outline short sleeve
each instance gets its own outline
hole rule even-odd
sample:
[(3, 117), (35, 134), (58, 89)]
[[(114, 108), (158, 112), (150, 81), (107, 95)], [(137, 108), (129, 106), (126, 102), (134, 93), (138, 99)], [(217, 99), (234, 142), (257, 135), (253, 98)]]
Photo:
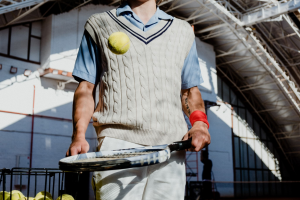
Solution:
[(100, 79), (101, 70), (100, 59), (101, 59), (99, 55), (98, 47), (94, 41), (91, 37), (89, 33), (85, 30), (78, 53), (73, 72), (73, 76), (76, 80), (80, 82), (84, 80), (94, 84), (98, 83)]
[(201, 73), (200, 68), (197, 51), (195, 41), (194, 41), (188, 55), (185, 60), (184, 63), (181, 74), (181, 80), (182, 82), (181, 89), (188, 89), (193, 87), (198, 86), (202, 83), (203, 83), (203, 79)]

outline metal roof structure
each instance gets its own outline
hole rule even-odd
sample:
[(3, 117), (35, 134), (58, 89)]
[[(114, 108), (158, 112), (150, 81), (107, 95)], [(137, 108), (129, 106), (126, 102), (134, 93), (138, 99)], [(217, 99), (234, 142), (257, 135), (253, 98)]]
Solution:
[[(300, 166), (300, 110), (300, 34), (299, 30), (300, 26), (299, 17), (300, 0), (182, 0), (164, 0), (159, 6), (166, 12), (188, 22), (195, 27), (195, 33), (201, 40), (214, 46), (217, 57), (217, 71), (228, 80), (244, 98), (259, 118), (271, 132), (287, 160), (296, 168)], [(69, 11), (90, 3), (112, 5), (118, 5), (120, 0), (19, 0), (1, 0), (0, 5), (0, 28), (21, 22), (41, 20), (50, 14), (56, 14)]]

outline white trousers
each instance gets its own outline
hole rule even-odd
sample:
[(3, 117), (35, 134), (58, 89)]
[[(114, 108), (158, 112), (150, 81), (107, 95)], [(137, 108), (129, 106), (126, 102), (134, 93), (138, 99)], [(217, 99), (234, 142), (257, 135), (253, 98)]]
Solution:
[[(94, 173), (92, 182), (95, 193), (96, 200), (183, 200), (184, 198), (186, 180), (185, 169), (185, 150), (171, 153), (171, 157), (167, 162), (146, 167), (126, 169), (122, 170), (115, 170), (99, 172)], [(109, 137), (99, 138), (99, 145), (98, 149), (101, 151), (130, 148), (141, 147), (140, 145)]]

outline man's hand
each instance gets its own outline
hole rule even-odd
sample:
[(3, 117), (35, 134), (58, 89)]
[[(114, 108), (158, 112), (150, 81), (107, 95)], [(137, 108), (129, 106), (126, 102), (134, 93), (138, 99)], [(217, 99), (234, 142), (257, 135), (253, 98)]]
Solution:
[(87, 153), (89, 149), (89, 144), (86, 140), (85, 138), (74, 138), (67, 152), (66, 153), (66, 157), (75, 155), (80, 154)]
[[(199, 151), (203, 148), (210, 144), (210, 135), (208, 131), (208, 125), (205, 123), (201, 121), (196, 121), (193, 125), (193, 126), (188, 133), (184, 136), (183, 140), (187, 140), (192, 137), (192, 148), (188, 149), (191, 151), (195, 151), (197, 152)], [(182, 106), (183, 110), (186, 115), (186, 116), (190, 118), (190, 116), (194, 111), (199, 110), (205, 113), (205, 107), (200, 91), (197, 87), (193, 87), (189, 89), (183, 89), (181, 93), (183, 95), (181, 96)]]
[(192, 147), (188, 150), (190, 151), (194, 151), (198, 152), (199, 151), (208, 145), (209, 145), (211, 140), (210, 135), (208, 131), (208, 125), (201, 121), (196, 121), (193, 126), (188, 133), (187, 132), (183, 139), (183, 140), (187, 140), (190, 138), (192, 138)]

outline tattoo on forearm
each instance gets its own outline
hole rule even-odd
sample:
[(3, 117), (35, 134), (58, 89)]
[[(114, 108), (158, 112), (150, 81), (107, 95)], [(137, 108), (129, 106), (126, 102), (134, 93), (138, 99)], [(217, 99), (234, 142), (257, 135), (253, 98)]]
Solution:
[(189, 116), (191, 114), (190, 111), (190, 109), (188, 103), (188, 98), (185, 99), (185, 103)]

